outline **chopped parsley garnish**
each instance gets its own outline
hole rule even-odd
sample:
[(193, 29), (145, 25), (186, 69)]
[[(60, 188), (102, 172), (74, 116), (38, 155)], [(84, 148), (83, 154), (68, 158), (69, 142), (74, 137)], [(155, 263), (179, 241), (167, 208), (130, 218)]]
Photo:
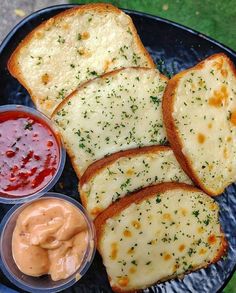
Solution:
[(161, 199), (159, 195), (156, 197), (156, 203), (160, 203), (161, 201)]
[(156, 96), (150, 96), (150, 98), (154, 104), (156, 104), (158, 107), (161, 102), (161, 99)]

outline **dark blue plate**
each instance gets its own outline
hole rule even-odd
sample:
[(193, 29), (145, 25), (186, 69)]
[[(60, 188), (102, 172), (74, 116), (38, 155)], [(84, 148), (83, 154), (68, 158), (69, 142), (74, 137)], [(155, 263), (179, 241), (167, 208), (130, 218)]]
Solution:
[[(182, 26), (160, 18), (141, 13), (130, 11), (126, 11), (132, 18), (143, 42), (154, 59), (159, 69), (165, 74), (169, 76), (194, 65), (201, 60), (214, 53), (223, 52), (227, 54), (236, 65), (236, 53), (219, 43), (199, 33)], [(229, 248), (228, 257), (209, 267), (193, 273), (185, 277), (184, 280), (173, 280), (152, 287), (143, 291), (147, 293), (156, 292), (190, 292), (213, 293), (221, 290), (226, 285), (236, 266), (236, 185), (234, 184), (229, 187), (225, 193), (216, 199), (219, 203), (221, 208), (220, 216), (222, 225), (229, 242)], [(43, 21), (62, 11), (71, 7), (71, 5), (61, 5), (44, 9), (32, 14), (19, 23), (10, 33), (3, 42), (0, 47), (0, 105), (16, 103), (33, 106), (28, 94), (24, 88), (10, 75), (6, 67), (7, 61), (19, 42), (34, 28)], [(93, 263), (86, 275), (75, 285), (71, 288), (66, 290), (67, 293), (74, 292), (82, 293), (111, 292), (111, 291), (101, 259), (97, 253)], [(68, 159), (65, 168), (60, 180), (53, 189), (52, 191), (61, 192), (79, 199), (77, 188), (77, 179)], [(0, 220), (10, 207), (6, 205), (0, 204)], [(0, 278), (2, 283), (16, 289), (12, 283), (11, 285), (1, 273)]]

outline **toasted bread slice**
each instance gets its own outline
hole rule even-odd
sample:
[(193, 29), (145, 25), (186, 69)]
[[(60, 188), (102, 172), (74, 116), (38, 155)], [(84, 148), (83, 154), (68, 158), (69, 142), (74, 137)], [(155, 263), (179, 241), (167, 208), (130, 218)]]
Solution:
[(183, 168), (196, 184), (202, 188), (205, 192), (211, 195), (217, 195), (223, 192), (226, 187), (236, 180), (236, 150), (235, 146), (236, 136), (236, 70), (234, 66), (227, 56), (223, 54), (217, 54), (208, 58), (194, 67), (175, 75), (169, 82), (165, 92), (163, 104), (163, 110), (164, 122), (167, 130), (168, 138), (179, 162)]
[(117, 153), (93, 163), (86, 171), (81, 178), (79, 187), (80, 195), (83, 204), (92, 218), (96, 217), (112, 203), (130, 193), (147, 186), (163, 182), (181, 182), (191, 184), (191, 181), (181, 168), (176, 159), (171, 148), (163, 146), (152, 146), (129, 150)]
[(98, 242), (98, 249), (103, 259), (109, 278), (112, 289), (117, 292), (135, 291), (139, 289), (143, 289), (155, 283), (178, 277), (218, 261), (227, 249), (227, 242), (219, 224), (218, 214), (219, 208), (212, 198), (201, 191), (189, 185), (177, 183), (165, 183), (148, 187), (128, 197), (123, 198), (111, 206), (98, 216), (95, 221)]
[(129, 66), (139, 66), (155, 68), (153, 61), (141, 42), (136, 30), (130, 17), (117, 8), (109, 4), (103, 4), (99, 3), (80, 6), (67, 10), (44, 22), (30, 33), (19, 45), (12, 55), (8, 63), (8, 68), (10, 72), (29, 92), (37, 108), (45, 114), (49, 116), (64, 97), (68, 95), (82, 83), (106, 72), (116, 69)]
[(60, 104), (52, 116), (53, 120), (58, 127), (76, 172), (79, 178), (83, 174), (87, 167), (95, 161), (105, 156), (119, 151), (143, 146), (156, 145), (166, 142), (166, 135), (163, 126), (161, 107), (163, 93), (167, 82), (167, 78), (161, 75), (158, 70), (154, 69), (138, 68), (127, 68), (109, 73), (99, 78), (93, 80), (83, 85)]

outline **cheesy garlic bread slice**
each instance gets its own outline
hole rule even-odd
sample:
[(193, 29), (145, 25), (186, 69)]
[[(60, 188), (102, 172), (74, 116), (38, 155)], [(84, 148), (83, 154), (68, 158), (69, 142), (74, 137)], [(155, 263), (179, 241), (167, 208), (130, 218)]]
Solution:
[(166, 135), (163, 125), (161, 106), (163, 93), (167, 82), (167, 78), (160, 74), (158, 70), (154, 69), (138, 68), (127, 68), (109, 73), (101, 77), (84, 84), (61, 103), (52, 115), (52, 119), (55, 123), (63, 139), (66, 148), (78, 177), (80, 177), (93, 162), (110, 154), (124, 150), (145, 146), (162, 144), (166, 142)]
[(155, 68), (153, 61), (141, 42), (133, 23), (129, 16), (117, 8), (109, 4), (96, 3), (98, 4), (81, 5), (64, 11), (44, 22), (31, 32), (18, 46), (12, 55), (8, 63), (8, 68), (10, 72), (28, 91), (38, 109), (49, 117), (59, 103), (82, 83), (106, 72), (123, 67), (134, 66), (139, 66)]
[(191, 177), (193, 181), (207, 193), (211, 195), (217, 195), (223, 192), (225, 188), (236, 180), (236, 91), (236, 70), (233, 64), (225, 54), (217, 54), (208, 58), (195, 66), (176, 75), (170, 80), (166, 89), (163, 102), (163, 111), (164, 123), (166, 127), (168, 139), (179, 162), (187, 174)]
[(217, 203), (210, 197), (201, 191), (189, 185), (177, 183), (165, 183), (146, 188), (128, 197), (123, 198), (108, 208), (95, 219), (98, 248), (107, 271), (111, 287), (116, 292), (135, 292), (140, 289), (146, 288), (152, 284), (174, 278), (207, 266), (219, 260), (227, 248), (227, 242), (219, 224), (218, 213), (219, 209)]
[(93, 219), (96, 217), (112, 203), (130, 193), (147, 186), (164, 182), (181, 182), (191, 184), (191, 181), (181, 168), (176, 159), (171, 148), (164, 146), (149, 146), (151, 147), (146, 147), (119, 152), (96, 162), (91, 165), (80, 179), (79, 186), (80, 197), (85, 208)]

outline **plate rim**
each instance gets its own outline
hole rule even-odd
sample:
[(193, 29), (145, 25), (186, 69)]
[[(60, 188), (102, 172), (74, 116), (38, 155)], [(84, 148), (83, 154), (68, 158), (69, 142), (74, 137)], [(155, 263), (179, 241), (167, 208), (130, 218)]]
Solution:
[[(174, 21), (158, 16), (152, 14), (139, 11), (130, 9), (126, 9), (119, 6), (118, 8), (127, 13), (143, 17), (145, 17), (165, 23), (172, 26), (183, 30), (196, 36), (204, 39), (217, 46), (221, 48), (236, 58), (236, 50), (235, 50), (207, 35), (189, 27), (178, 23)], [(0, 44), (0, 56), (4, 50), (7, 46), (12, 37), (15, 35), (20, 28), (36, 16), (43, 14), (50, 11), (55, 10), (62, 8), (65, 9), (69, 9), (77, 6), (86, 5), (81, 3), (82, 4), (61, 4), (48, 6), (39, 10), (35, 11), (28, 15), (16, 24), (7, 34), (3, 39)], [(236, 262), (234, 267), (227, 279), (225, 279), (224, 283), (217, 292), (222, 292), (229, 282), (236, 271)], [(42, 22), (46, 20), (43, 19)]]

